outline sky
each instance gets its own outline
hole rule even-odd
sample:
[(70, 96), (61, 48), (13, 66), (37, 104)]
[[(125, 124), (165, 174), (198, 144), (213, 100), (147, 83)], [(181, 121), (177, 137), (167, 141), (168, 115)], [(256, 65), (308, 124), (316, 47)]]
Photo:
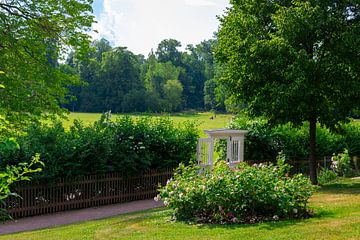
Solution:
[(146, 57), (153, 48), (154, 52), (159, 42), (164, 39), (173, 38), (181, 42), (183, 50), (189, 44), (197, 44), (204, 40), (212, 38), (214, 33), (218, 28), (219, 22), (216, 16), (223, 14), (228, 4), (228, 0), (95, 0), (93, 4), (94, 13), (97, 21), (93, 27), (99, 33), (92, 33), (93, 38), (98, 39), (102, 37), (110, 41), (113, 46), (126, 46), (130, 50), (136, 54), (142, 54)]

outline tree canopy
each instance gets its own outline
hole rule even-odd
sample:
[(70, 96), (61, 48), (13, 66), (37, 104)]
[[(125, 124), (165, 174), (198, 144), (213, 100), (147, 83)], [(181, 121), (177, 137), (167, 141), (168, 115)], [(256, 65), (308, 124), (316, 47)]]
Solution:
[(87, 33), (90, 29), (93, 20), (91, 4), (93, 0), (72, 0), (68, 1), (42, 0), (25, 0), (21, 1), (3, 0), (0, 4), (0, 70), (5, 73), (0, 75), (0, 83), (3, 87), (0, 91), (0, 110), (2, 115), (13, 124), (23, 123), (29, 120), (33, 120), (45, 113), (50, 114), (63, 112), (59, 103), (65, 100), (67, 93), (67, 86), (79, 82), (78, 78), (73, 75), (68, 75), (58, 67), (58, 61), (68, 49), (75, 49), (80, 59), (88, 52), (89, 40)]
[(317, 0), (293, 0), (281, 1), (259, 0), (255, 1), (237, 0), (231, 0), (231, 6), (221, 20), (221, 24), (218, 36), (219, 45), (216, 53), (217, 59), (226, 65), (226, 72), (223, 81), (236, 101), (247, 104), (249, 113), (253, 116), (266, 115), (274, 124), (291, 122), (296, 125), (300, 125), (305, 121), (310, 121), (310, 175), (312, 182), (316, 184), (315, 158), (316, 122), (333, 129), (346, 120), (352, 110), (360, 107), (360, 1), (347, 0), (341, 1)]
[[(217, 108), (215, 89), (217, 85), (215, 78), (215, 65), (213, 51), (215, 40), (208, 40), (195, 45), (188, 45), (185, 52), (177, 49), (182, 44), (174, 39), (166, 39), (160, 42), (156, 52), (151, 52), (146, 59), (143, 55), (136, 55), (124, 47), (112, 47), (108, 41), (103, 39), (92, 42), (93, 52), (89, 52), (86, 59), (78, 60), (76, 52), (69, 53), (66, 63), (60, 66), (69, 73), (78, 72), (81, 80), (87, 84), (83, 86), (70, 88), (72, 94), (76, 96), (77, 100), (71, 100), (70, 104), (63, 105), (72, 111), (103, 112), (110, 110), (114, 112), (143, 112), (147, 111), (158, 112), (167, 112), (180, 111), (186, 109), (203, 109), (207, 107), (211, 109)], [(211, 80), (213, 84), (211, 90), (204, 92), (205, 83)], [(212, 105), (204, 105), (204, 99), (211, 101)]]

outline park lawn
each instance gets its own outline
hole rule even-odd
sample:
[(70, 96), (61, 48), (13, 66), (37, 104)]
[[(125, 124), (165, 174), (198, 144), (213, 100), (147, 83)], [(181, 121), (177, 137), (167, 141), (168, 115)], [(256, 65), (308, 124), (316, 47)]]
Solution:
[(177, 239), (181, 240), (204, 239), (254, 239), (258, 240), (263, 239), (312, 239), (317, 240), (322, 239), (326, 240), (337, 239), (360, 239), (360, 179), (341, 179), (322, 188), (311, 198), (310, 204), (311, 208), (315, 210), (315, 217), (307, 220), (294, 220), (263, 223), (251, 225), (192, 225), (181, 222), (174, 222), (170, 220), (171, 211), (164, 208), (130, 214), (99, 220), (91, 221), (60, 227), (16, 234), (3, 236), (0, 236), (0, 240), (7, 239), (11, 239), (15, 240), (22, 239), (30, 240), (65, 239)]
[[(228, 124), (234, 115), (228, 114), (216, 114), (216, 117), (214, 117), (214, 114), (209, 112), (191, 112), (189, 113), (162, 114), (113, 114), (111, 119), (115, 119), (122, 116), (141, 117), (147, 116), (158, 117), (168, 117), (173, 120), (175, 124), (180, 124), (186, 121), (194, 121), (198, 124), (198, 128), (201, 136), (204, 136), (203, 130), (225, 128)], [(90, 124), (100, 119), (101, 113), (70, 113), (67, 120), (63, 120), (65, 128), (69, 128), (75, 119), (79, 119), (86, 124)]]

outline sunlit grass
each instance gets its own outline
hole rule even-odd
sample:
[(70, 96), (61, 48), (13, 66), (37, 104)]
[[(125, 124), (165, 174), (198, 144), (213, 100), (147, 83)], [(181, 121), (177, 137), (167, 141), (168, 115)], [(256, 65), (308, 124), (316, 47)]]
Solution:
[(321, 188), (311, 199), (310, 205), (315, 211), (315, 217), (307, 220), (295, 220), (263, 223), (251, 225), (192, 225), (182, 222), (177, 222), (171, 221), (171, 212), (165, 208), (130, 214), (122, 215), (101, 220), (91, 221), (60, 227), (4, 236), (0, 237), (0, 239), (40, 239), (148, 239), (184, 239), (188, 240), (197, 239), (254, 239), (258, 240), (265, 239), (317, 239), (315, 240), (324, 239), (360, 239), (360, 179), (343, 179)]
[[(175, 124), (180, 124), (186, 121), (194, 121), (198, 124), (198, 128), (201, 136), (204, 136), (203, 130), (225, 128), (233, 117), (233, 115), (229, 114), (216, 114), (216, 116), (209, 112), (196, 112), (192, 113), (166, 114), (113, 114), (111, 119), (115, 119), (118, 117), (128, 115), (126, 116), (137, 117), (151, 116), (154, 117), (168, 117), (173, 120)], [(65, 128), (69, 128), (75, 119), (79, 119), (85, 124), (90, 124), (100, 119), (101, 113), (70, 113), (67, 120), (63, 121)]]

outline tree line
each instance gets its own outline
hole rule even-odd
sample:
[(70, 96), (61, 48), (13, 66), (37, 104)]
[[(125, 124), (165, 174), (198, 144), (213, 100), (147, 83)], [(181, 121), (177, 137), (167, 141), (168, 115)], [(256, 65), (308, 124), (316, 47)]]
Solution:
[(219, 66), (215, 63), (213, 51), (216, 44), (216, 39), (206, 40), (196, 45), (188, 45), (185, 51), (179, 50), (181, 43), (174, 39), (166, 39), (160, 42), (155, 51), (151, 51), (147, 58), (142, 55), (136, 55), (125, 47), (112, 47), (106, 39), (92, 41), (93, 51), (89, 52), (86, 59), (78, 60), (76, 52), (71, 52), (67, 58), (66, 62), (60, 66), (64, 72), (75, 75), (79, 75), (82, 82), (81, 86), (70, 87), (70, 97), (64, 106), (71, 111), (90, 112), (102, 112), (110, 110), (115, 113), (124, 112), (174, 112), (186, 109), (225, 111), (224, 99), (221, 94), (220, 88), (217, 83), (221, 71)]

